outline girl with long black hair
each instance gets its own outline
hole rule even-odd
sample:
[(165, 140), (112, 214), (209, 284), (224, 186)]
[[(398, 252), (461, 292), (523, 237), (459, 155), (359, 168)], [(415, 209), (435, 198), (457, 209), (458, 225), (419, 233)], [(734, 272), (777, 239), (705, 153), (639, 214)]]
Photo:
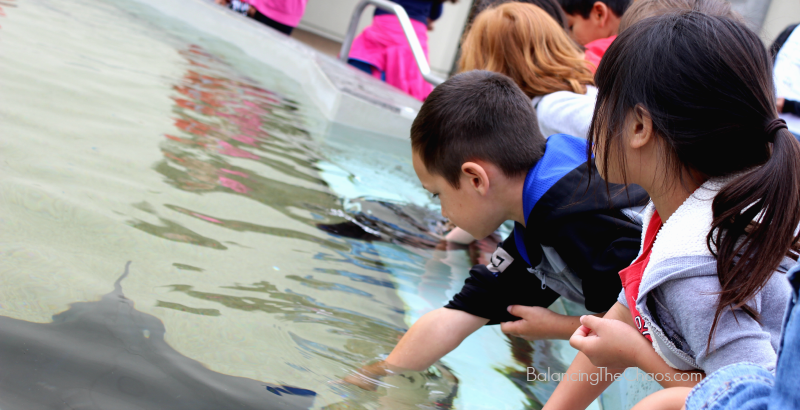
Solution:
[(738, 21), (691, 11), (645, 19), (625, 30), (608, 50), (597, 71), (598, 99), (589, 136), (599, 172), (608, 183), (639, 184), (652, 199), (644, 214), (642, 249), (634, 263), (620, 273), (624, 291), (604, 319), (585, 318), (570, 342), (581, 351), (544, 408), (563, 409), (585, 408), (625, 367), (638, 367), (651, 374), (665, 387), (694, 385), (701, 379), (691, 372), (710, 373), (731, 363), (752, 362), (774, 370), (783, 316), (791, 291), (784, 274), (797, 258), (798, 226), (800, 222), (800, 145), (777, 114), (770, 58), (758, 36)]

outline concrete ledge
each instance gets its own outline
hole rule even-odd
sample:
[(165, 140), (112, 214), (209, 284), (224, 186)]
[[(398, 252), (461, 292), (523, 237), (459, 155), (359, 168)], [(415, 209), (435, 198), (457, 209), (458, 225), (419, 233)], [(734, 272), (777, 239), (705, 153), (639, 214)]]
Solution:
[(399, 138), (408, 138), (411, 123), (421, 105), (419, 101), (387, 84), (380, 81), (329, 56), (325, 55), (298, 41), (275, 31), (253, 20), (238, 14), (207, 0), (137, 0), (167, 16), (173, 18), (240, 48), (248, 56), (267, 65), (294, 80), (321, 112), (327, 120)]

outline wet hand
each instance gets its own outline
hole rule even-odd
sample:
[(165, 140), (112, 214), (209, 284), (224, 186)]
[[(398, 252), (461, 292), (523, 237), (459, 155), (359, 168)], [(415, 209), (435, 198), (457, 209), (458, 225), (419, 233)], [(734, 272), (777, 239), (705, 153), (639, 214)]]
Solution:
[(623, 322), (612, 319), (605, 319), (587, 315), (580, 318), (581, 326), (577, 329), (569, 340), (571, 346), (585, 354), (596, 367), (624, 368), (637, 366), (636, 354), (639, 349), (652, 349), (650, 342), (631, 326)]
[(342, 379), (332, 382), (335, 384), (350, 384), (358, 387), (364, 390), (371, 391), (375, 391), (379, 385), (375, 381), (375, 380), (367, 376), (362, 373), (357, 371), (349, 375)]
[(380, 378), (393, 371), (389, 370), (390, 365), (383, 361), (379, 361), (360, 368), (342, 379), (332, 382), (335, 384), (351, 384), (368, 391), (374, 391), (381, 385)]

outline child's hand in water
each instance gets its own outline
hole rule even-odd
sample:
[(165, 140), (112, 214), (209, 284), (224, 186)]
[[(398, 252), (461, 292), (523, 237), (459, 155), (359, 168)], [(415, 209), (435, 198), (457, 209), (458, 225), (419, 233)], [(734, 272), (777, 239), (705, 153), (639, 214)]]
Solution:
[(374, 391), (381, 385), (380, 378), (394, 372), (399, 369), (386, 363), (385, 361), (380, 361), (364, 366), (358, 369), (344, 378), (335, 382), (337, 384), (343, 384), (345, 383), (354, 385), (368, 391)]
[(630, 325), (619, 320), (598, 318), (590, 315), (580, 317), (581, 326), (577, 329), (569, 340), (571, 346), (584, 353), (596, 367), (618, 368), (637, 367), (637, 352), (641, 349), (652, 349), (649, 341)]

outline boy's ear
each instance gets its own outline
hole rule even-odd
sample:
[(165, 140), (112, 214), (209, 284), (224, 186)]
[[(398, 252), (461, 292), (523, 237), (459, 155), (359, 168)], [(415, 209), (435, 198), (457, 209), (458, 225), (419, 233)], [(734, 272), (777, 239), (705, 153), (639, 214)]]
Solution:
[(462, 177), (465, 176), (469, 181), (469, 187), (477, 191), (481, 195), (486, 195), (489, 189), (490, 183), (487, 171), (482, 165), (474, 162), (466, 162), (461, 166), (462, 173)]
[(609, 22), (610, 15), (611, 11), (608, 6), (604, 3), (600, 1), (596, 1), (593, 6), (590, 14), (589, 18), (597, 23), (598, 27), (604, 28)]
[(630, 123), (630, 137), (629, 144), (631, 148), (636, 149), (642, 148), (654, 139), (653, 124), (650, 114), (644, 107), (637, 105), (631, 114), (632, 121)]

